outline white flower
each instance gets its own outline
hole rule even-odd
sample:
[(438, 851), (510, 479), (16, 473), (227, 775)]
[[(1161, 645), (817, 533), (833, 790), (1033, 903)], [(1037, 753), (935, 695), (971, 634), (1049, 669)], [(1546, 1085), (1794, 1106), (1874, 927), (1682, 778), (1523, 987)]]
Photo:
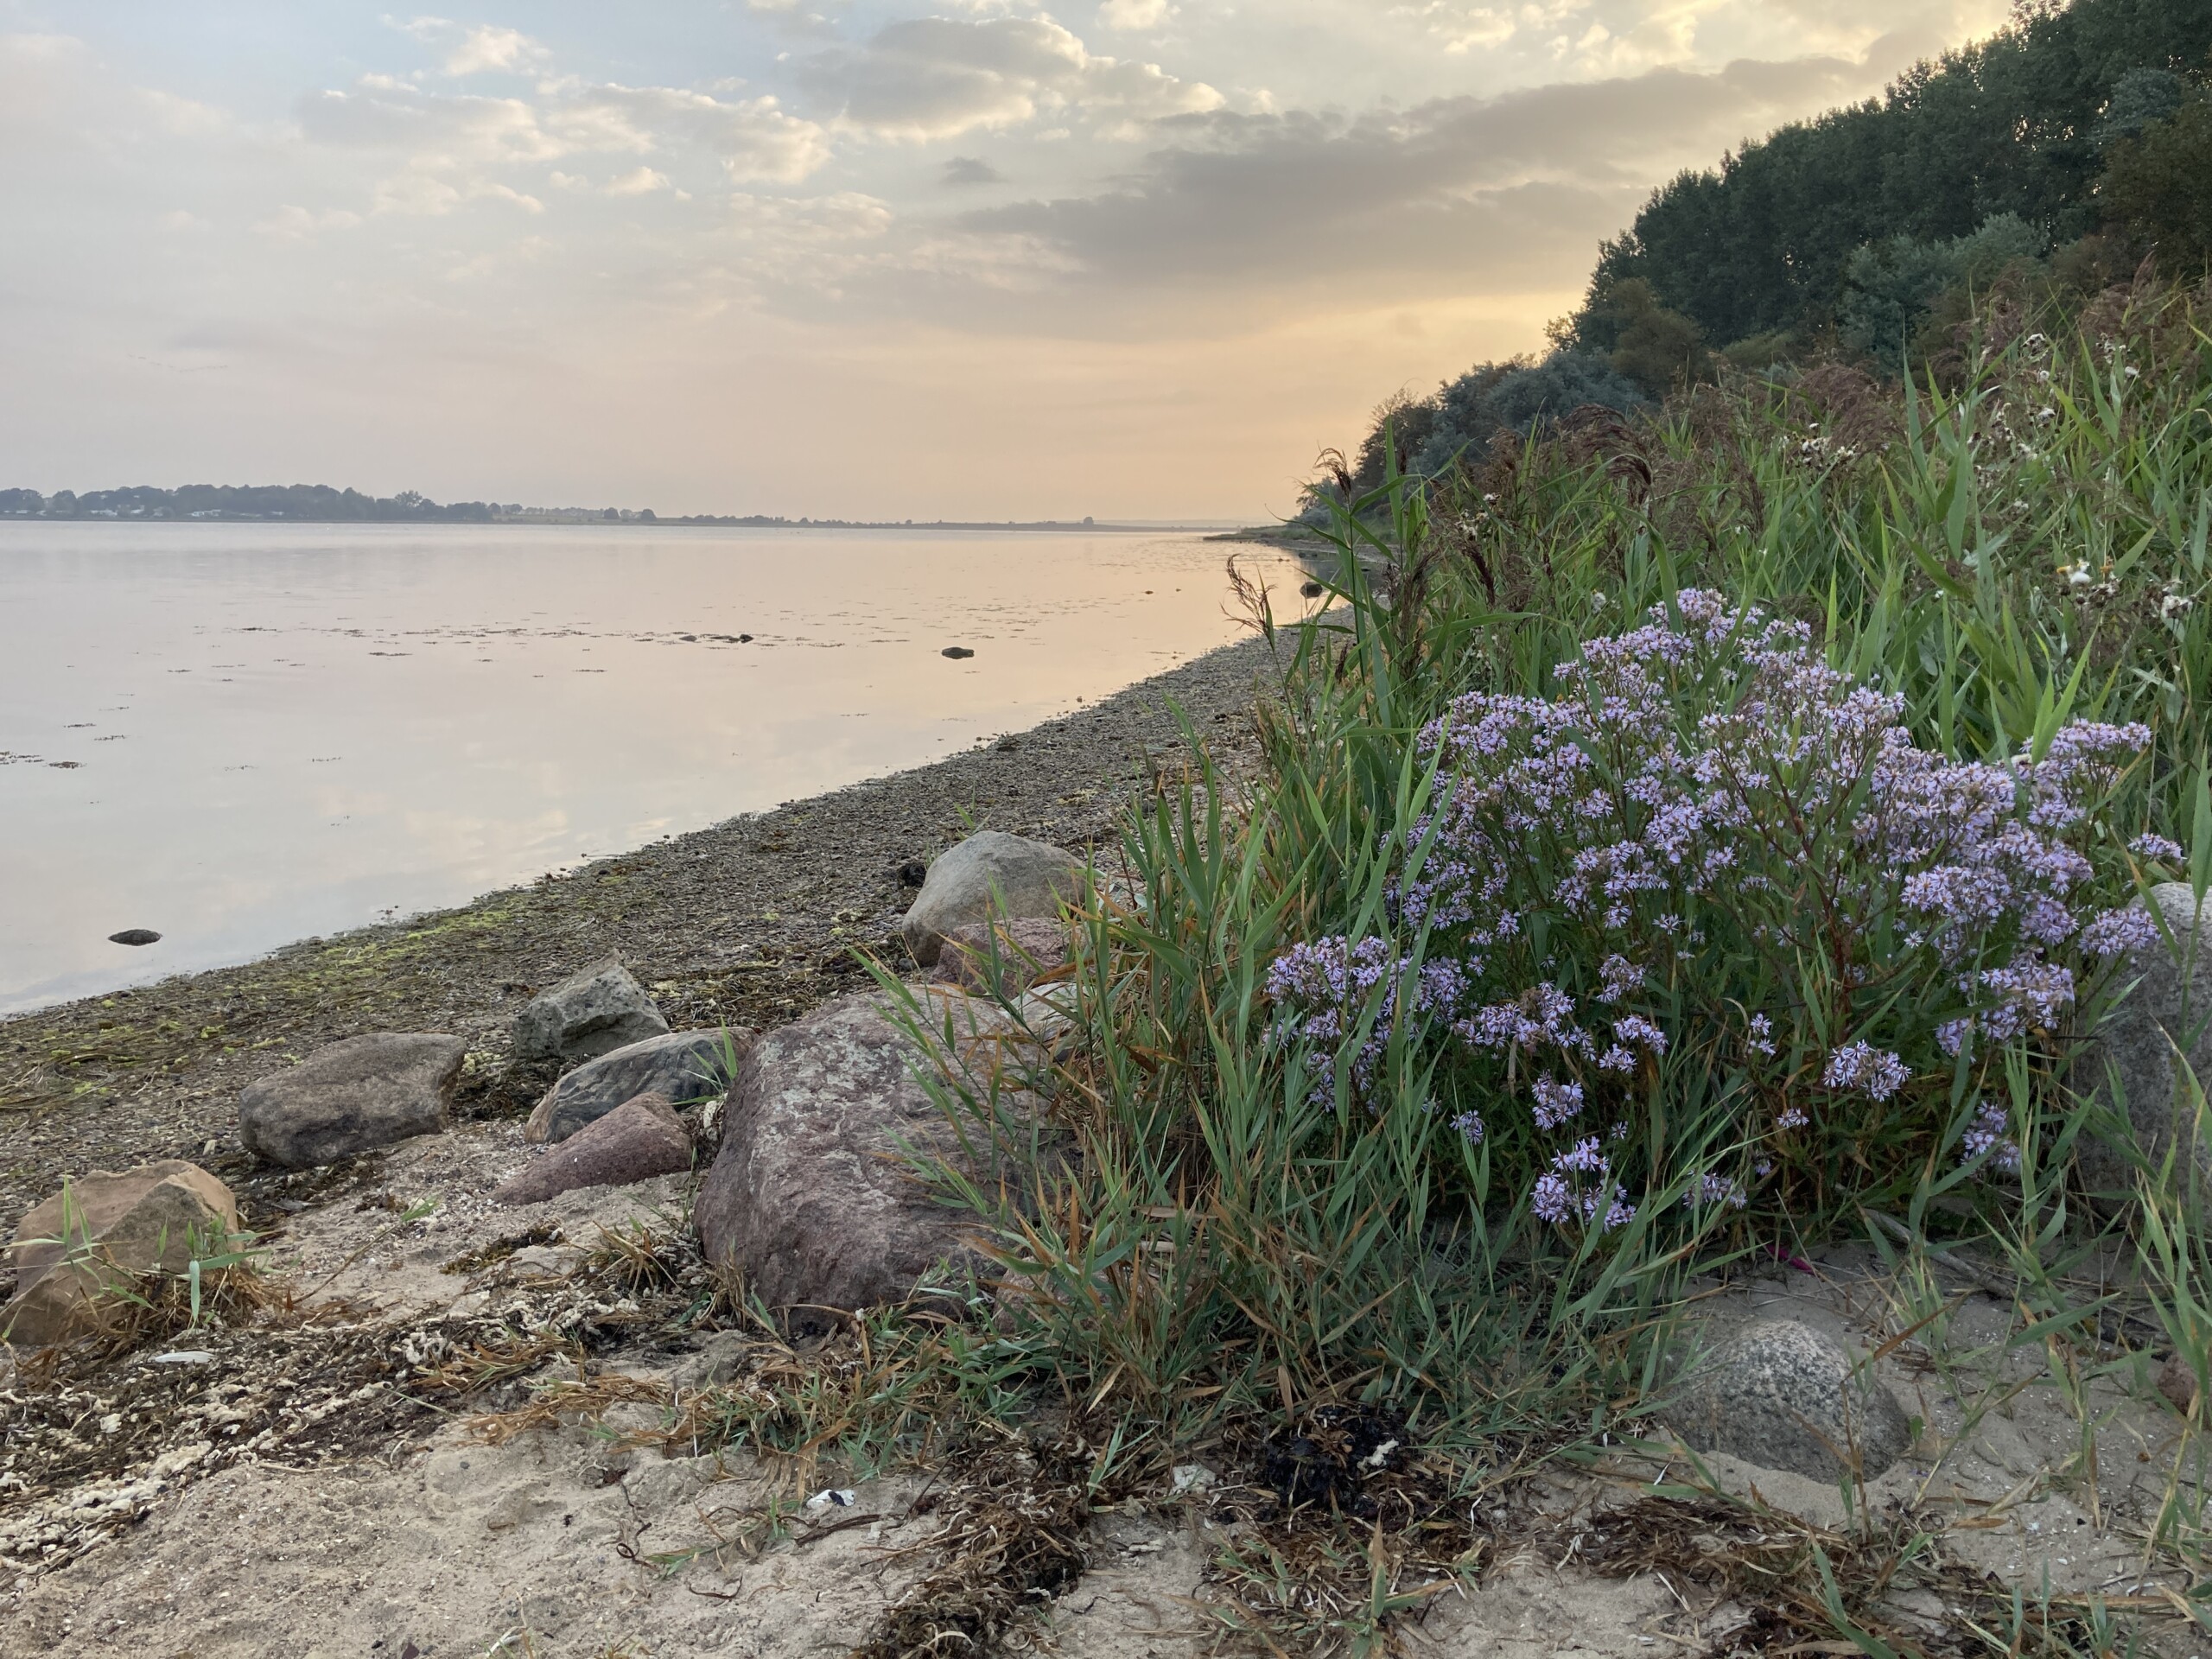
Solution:
[(2094, 580), (2088, 564), (2084, 563), (2073, 568), (2068, 574), (2069, 582), (2075, 587), (2086, 587)]

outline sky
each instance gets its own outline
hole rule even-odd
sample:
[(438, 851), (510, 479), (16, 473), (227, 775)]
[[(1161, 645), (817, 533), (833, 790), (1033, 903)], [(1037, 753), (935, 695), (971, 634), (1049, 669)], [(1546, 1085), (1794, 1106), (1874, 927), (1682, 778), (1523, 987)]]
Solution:
[(1543, 349), (1543, 323), (1574, 307), (1597, 251), (1657, 184), (1783, 122), (1872, 94), (1911, 62), (2001, 26), (2005, 0), (1107, 0), (1044, 8), (1019, 0), (548, 0), (432, 16), (321, 0), (0, 0), (0, 487), (318, 482), (455, 499), (818, 517), (1259, 520), (1289, 512), (1320, 448), (1357, 442), (1369, 409), (1402, 385), (1423, 390), (1480, 360)]

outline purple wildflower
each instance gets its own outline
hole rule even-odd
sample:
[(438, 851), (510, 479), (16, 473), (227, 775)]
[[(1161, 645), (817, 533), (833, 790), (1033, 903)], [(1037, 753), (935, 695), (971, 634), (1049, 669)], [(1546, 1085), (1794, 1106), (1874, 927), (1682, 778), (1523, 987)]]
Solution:
[(2005, 1107), (1986, 1101), (1980, 1103), (1974, 1118), (1961, 1139), (1961, 1165), (1986, 1158), (1986, 1167), (2016, 1174), (2021, 1160), (2018, 1144), (2009, 1132), (2009, 1112)]
[(1822, 1080), (1828, 1087), (1840, 1089), (1857, 1088), (1878, 1102), (1889, 1098), (1909, 1079), (1910, 1071), (1895, 1053), (1874, 1049), (1864, 1040), (1858, 1040), (1831, 1052), (1823, 1071)]
[(1582, 1109), (1584, 1096), (1580, 1084), (1571, 1081), (1557, 1083), (1539, 1078), (1531, 1088), (1536, 1102), (1532, 1114), (1540, 1128), (1551, 1129), (1577, 1115)]

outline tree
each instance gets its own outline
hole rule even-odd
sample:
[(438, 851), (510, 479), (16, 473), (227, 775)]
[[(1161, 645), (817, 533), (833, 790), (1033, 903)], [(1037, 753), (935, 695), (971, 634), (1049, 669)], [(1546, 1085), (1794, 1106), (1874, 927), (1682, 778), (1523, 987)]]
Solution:
[(2169, 271), (2201, 268), (2212, 256), (2212, 100), (2198, 99), (2182, 105), (2168, 118), (2151, 123), (2109, 144), (2097, 195), (2105, 212), (2132, 239), (2154, 249)]

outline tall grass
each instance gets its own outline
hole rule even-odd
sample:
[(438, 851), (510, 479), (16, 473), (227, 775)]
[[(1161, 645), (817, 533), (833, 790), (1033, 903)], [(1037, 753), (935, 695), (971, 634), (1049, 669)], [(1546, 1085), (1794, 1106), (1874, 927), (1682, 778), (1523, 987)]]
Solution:
[[(1262, 763), (1233, 772), (1188, 731), (1189, 766), (1128, 817), (1109, 901), (1084, 918), (1072, 979), (1057, 993), (1075, 1027), (1025, 1083), (1044, 1093), (1081, 1154), (1020, 1194), (964, 1192), (988, 1217), (1006, 1281), (992, 1309), (991, 1376), (1048, 1381), (1083, 1422), (1110, 1421), (1117, 1456), (1173, 1452), (1342, 1401), (1399, 1414), (1427, 1445), (1458, 1448), (1460, 1491), (1627, 1427), (1656, 1391), (1688, 1277), (1849, 1236), (1872, 1237), (1941, 1328), (1931, 1264), (1966, 1242), (2000, 1263), (2024, 1325), (2080, 1397), (2084, 1364), (2114, 1369), (2113, 1298), (2083, 1300), (2068, 1272), (2115, 1230), (2136, 1246), (2136, 1337), (2156, 1328), (2204, 1375), (2212, 1319), (2212, 1258), (2190, 1172), (2137, 1160), (2142, 1200), (2116, 1220), (2084, 1205), (2071, 1160), (2083, 1136), (2112, 1126), (2067, 1090), (2073, 1053), (2123, 979), (2083, 958), (2078, 1001), (1983, 1027), (1951, 1059), (1928, 1045), (1960, 1015), (1961, 979), (2005, 957), (1914, 957), (1904, 922), (1840, 912), (1860, 955), (1773, 949), (1786, 921), (1713, 897), (1649, 976), (1648, 1008), (1668, 1035), (1605, 1083), (1606, 1106), (1547, 1140), (1527, 1119), (1535, 1046), (1470, 1045), (1467, 1013), (1425, 969), (1543, 974), (1592, 1011), (1609, 941), (1564, 907), (1525, 906), (1522, 933), (1472, 949), (1465, 917), (1410, 898), (1451, 854), (1449, 737), (1480, 696), (1567, 708), (1587, 692), (1599, 641), (1713, 604), (1803, 625), (1814, 663), (1894, 702), (1912, 743), (1944, 762), (2018, 769), (2022, 801), (2081, 721), (2145, 728), (2103, 776), (2077, 827), (2083, 906), (2125, 907), (2154, 881), (2212, 877), (2206, 691), (2212, 683), (2212, 366), (2206, 295), (2145, 289), (2108, 298), (2064, 326), (1993, 313), (1955, 383), (1888, 387), (1837, 367), (1701, 390), (1633, 428), (1598, 410), (1424, 480), (1394, 475), (1363, 499), (1340, 480), (1325, 617), (1279, 627), (1262, 594), (1250, 597), (1280, 669), (1258, 715)], [(1881, 861), (1853, 838), (1864, 779), (1821, 829), (1773, 855), (1774, 882), (1850, 866), (1863, 893)], [(1866, 1033), (1910, 1078), (1891, 1095), (1844, 1087), (1834, 1056)], [(2202, 1548), (2202, 1469), (2177, 1474), (2156, 1546)], [(1687, 733), (1743, 695), (1729, 667), (1671, 684)], [(1770, 1005), (1800, 1036), (1764, 1075), (1745, 1052), (1749, 1016)], [(987, 1126), (1007, 1121), (991, 1090), (953, 1082), (947, 1103)], [(1620, 1135), (1573, 1163), (1561, 1148), (1618, 1115)], [(1819, 1108), (1779, 1152), (1771, 1123), (1802, 1100)], [(1299, 999), (1315, 976), (1340, 988), (1325, 1009)], [(1535, 858), (1541, 824), (1496, 856)]]

